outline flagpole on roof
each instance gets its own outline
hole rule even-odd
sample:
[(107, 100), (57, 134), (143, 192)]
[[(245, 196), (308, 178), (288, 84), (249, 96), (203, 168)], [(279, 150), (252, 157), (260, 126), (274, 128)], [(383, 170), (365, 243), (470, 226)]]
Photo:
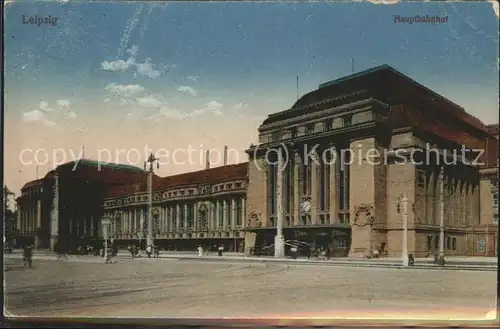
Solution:
[(354, 71), (354, 59), (355, 58), (351, 57), (351, 72), (353, 75)]

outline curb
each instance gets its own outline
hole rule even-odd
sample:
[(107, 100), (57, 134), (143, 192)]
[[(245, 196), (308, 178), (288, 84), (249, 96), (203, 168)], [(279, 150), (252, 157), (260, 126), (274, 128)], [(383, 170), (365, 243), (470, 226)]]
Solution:
[[(404, 268), (401, 264), (393, 263), (374, 263), (350, 261), (314, 261), (316, 260), (309, 261), (288, 259), (278, 260), (274, 259), (248, 258), (239, 259), (220, 257), (215, 256), (211, 257), (182, 257), (170, 255), (169, 256), (157, 258), (162, 260), (189, 261), (238, 263), (271, 264), (291, 266), (312, 266), (333, 267), (337, 266), (348, 267), (392, 268), (395, 269), (407, 270), (416, 269), (421, 270), (474, 271), (497, 271), (497, 266), (487, 265), (482, 266), (468, 265), (453, 265), (439, 266), (432, 264), (418, 264)], [(102, 257), (83, 258), (69, 256), (67, 259), (63, 259), (63, 261), (81, 262), (88, 263), (99, 263), (103, 262)], [(33, 260), (41, 260), (58, 261), (55, 256), (38, 256), (34, 255)], [(22, 259), (22, 255), (5, 255), (4, 259)], [(116, 256), (114, 260), (124, 259), (129, 259), (122, 256)], [(136, 259), (152, 260), (156, 258), (150, 258), (145, 257)]]
[[(411, 269), (438, 270), (453, 270), (486, 271), (497, 271), (497, 266), (463, 266), (451, 265), (442, 267), (432, 264), (419, 264), (407, 267), (403, 267), (401, 264), (387, 263), (378, 263), (352, 262), (354, 261), (346, 262), (326, 262), (304, 261), (283, 260), (279, 261), (275, 260), (259, 259), (247, 259), (252, 263), (264, 263), (281, 264), (291, 266), (322, 266), (327, 267), (332, 266), (355, 267), (389, 268), (408, 270)], [(223, 262), (245, 262), (245, 259), (239, 260), (224, 258), (193, 258), (171, 257), (168, 258), (180, 261), (192, 261)]]

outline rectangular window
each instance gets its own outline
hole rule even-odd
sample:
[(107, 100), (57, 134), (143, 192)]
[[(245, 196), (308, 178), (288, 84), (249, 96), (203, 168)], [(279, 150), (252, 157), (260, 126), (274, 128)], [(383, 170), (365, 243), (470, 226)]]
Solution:
[(232, 206), (230, 202), (227, 202), (226, 205), (226, 223), (227, 227), (231, 227), (232, 217)]
[(194, 226), (194, 204), (189, 204), (187, 207), (187, 214), (188, 218), (187, 219), (188, 227), (191, 228)]
[(333, 123), (332, 125), (333, 121), (332, 119), (327, 119), (326, 121), (325, 119), (324, 126), (324, 131), (327, 131), (332, 129)]
[(352, 124), (352, 115), (347, 115), (343, 117), (343, 126), (346, 127), (351, 126)]
[(493, 217), (493, 223), (498, 225), (498, 216), (499, 218), (498, 214), (495, 214)]
[(312, 192), (312, 164), (308, 163), (310, 164), (306, 166), (306, 178), (307, 176), (306, 185), (306, 195), (310, 195)]
[(319, 167), (320, 171), (320, 209), (321, 211), (325, 211), (325, 207), (326, 205), (325, 201), (326, 191), (327, 182), (325, 177), (326, 171), (325, 167), (327, 166), (325, 164), (322, 160)]
[(179, 224), (180, 228), (184, 228), (185, 215), (186, 215), (184, 210), (184, 206), (185, 205), (181, 206), (180, 213), (180, 222)]
[(235, 202), (236, 202), (236, 224), (237, 226), (241, 226), (242, 224), (242, 210), (243, 212), (242, 205), (242, 199), (238, 198)]
[(484, 252), (485, 250), (485, 240), (483, 239), (478, 239), (477, 244), (477, 252)]
[(306, 134), (313, 134), (314, 132), (314, 124), (310, 124), (306, 126)]
[(498, 192), (494, 192), (493, 195), (493, 205), (494, 207), (498, 207)]
[(218, 223), (220, 228), (224, 227), (223, 226), (223, 218), (224, 214), (223, 203), (219, 201), (218, 203), (219, 211), (219, 223)]

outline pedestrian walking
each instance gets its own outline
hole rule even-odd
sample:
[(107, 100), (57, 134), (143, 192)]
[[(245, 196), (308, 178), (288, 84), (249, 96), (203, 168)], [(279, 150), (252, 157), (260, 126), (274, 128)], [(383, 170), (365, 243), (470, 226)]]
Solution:
[(154, 258), (159, 258), (159, 256), (160, 248), (156, 246), (154, 246)]
[(31, 268), (32, 266), (32, 252), (33, 246), (31, 245), (25, 245), (23, 249), (23, 253), (24, 267), (28, 267)]
[(198, 249), (198, 256), (201, 257), (203, 256), (203, 248), (200, 244), (197, 249)]
[(131, 254), (132, 259), (136, 259), (135, 258), (137, 252), (136, 247), (135, 245), (131, 245), (130, 247), (129, 245), (129, 250)]
[(152, 252), (152, 246), (150, 245), (149, 244), (146, 248), (147, 257), (150, 258), (151, 258)]
[(112, 263), (113, 249), (112, 247), (108, 246), (106, 252), (106, 264), (110, 264)]
[(224, 248), (221, 244), (218, 248), (218, 256), (222, 256)]

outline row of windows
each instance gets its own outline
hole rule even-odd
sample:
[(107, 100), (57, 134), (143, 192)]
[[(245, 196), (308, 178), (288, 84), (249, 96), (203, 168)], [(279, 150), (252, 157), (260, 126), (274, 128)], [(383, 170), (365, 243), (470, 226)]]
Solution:
[[(429, 250), (433, 249), (433, 241), (434, 243), (434, 248), (436, 251), (440, 248), (439, 244), (440, 240), (440, 236), (435, 236), (429, 235), (427, 238), (427, 246), (428, 250)], [(445, 242), (445, 246), (444, 246), (446, 250), (456, 250), (457, 246), (456, 239), (456, 237), (446, 237)]]
[[(352, 125), (352, 114), (347, 114), (342, 117), (342, 127), (348, 127)], [(330, 118), (323, 121), (323, 127), (324, 127), (323, 131), (333, 130), (333, 120), (334, 119)], [(305, 125), (305, 134), (312, 134), (316, 133), (315, 128), (316, 123), (312, 123)], [(269, 142), (276, 142), (282, 139), (282, 132), (273, 132)], [(290, 129), (290, 138), (297, 138), (298, 134), (298, 127), (294, 127)]]
[(33, 188), (23, 191), (22, 194), (24, 196), (30, 195), (43, 192), (43, 187), (36, 187), (38, 188)]
[[(329, 211), (330, 201), (330, 192), (336, 188), (330, 184), (330, 175), (332, 170), (334, 170), (335, 163), (329, 164), (321, 161), (318, 169), (319, 173), (318, 177), (319, 189), (319, 211)], [(294, 204), (300, 200), (295, 200), (294, 182), (295, 176), (294, 165), (289, 161), (283, 172), (283, 197), (284, 211), (287, 213), (293, 213)], [(347, 165), (342, 165), (338, 179), (340, 181), (335, 183), (339, 185), (339, 195), (335, 195), (340, 205), (340, 210), (349, 210), (349, 171)], [(269, 166), (268, 187), (268, 198), (269, 214), (273, 215), (277, 213), (277, 195), (278, 165), (274, 164)], [(307, 164), (299, 162), (299, 187), (301, 190), (301, 197), (309, 197), (314, 192), (312, 186), (312, 163)], [(344, 162), (349, 163), (348, 157)]]

